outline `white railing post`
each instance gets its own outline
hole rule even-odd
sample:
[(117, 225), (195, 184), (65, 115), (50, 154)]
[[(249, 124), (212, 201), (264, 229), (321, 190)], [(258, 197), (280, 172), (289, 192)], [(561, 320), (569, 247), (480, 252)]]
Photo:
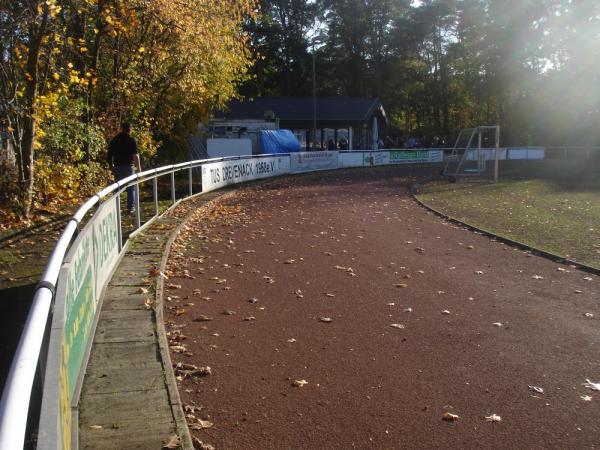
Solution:
[(153, 198), (155, 213), (155, 215), (158, 215), (159, 213), (158, 190), (158, 186), (157, 177), (156, 175), (153, 179)]
[(139, 197), (140, 193), (139, 186), (139, 179), (137, 179), (136, 182), (134, 189), (135, 191), (135, 225), (136, 229), (140, 228), (141, 224), (141, 219), (140, 204)]
[(117, 229), (118, 237), (117, 237), (119, 252), (121, 251), (123, 247), (122, 233), (122, 229), (121, 206), (120, 202), (121, 198), (121, 195), (119, 191), (117, 191), (116, 196), (116, 203), (117, 225)]
[(175, 173), (174, 169), (172, 169), (171, 174), (171, 196), (172, 204), (175, 204), (176, 200), (176, 196), (175, 177)]

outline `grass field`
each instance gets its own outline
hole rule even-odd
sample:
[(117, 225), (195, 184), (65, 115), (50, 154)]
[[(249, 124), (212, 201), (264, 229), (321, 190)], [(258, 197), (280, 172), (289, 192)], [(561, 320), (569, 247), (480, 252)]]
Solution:
[(441, 179), (426, 183), (420, 187), (418, 197), (431, 206), (457, 219), (486, 230), (577, 261), (600, 268), (600, 178), (598, 174), (599, 162), (590, 160), (580, 163), (573, 163), (562, 161), (520, 162), (508, 167), (501, 165), (500, 179), (498, 184), (463, 181), (453, 184)]

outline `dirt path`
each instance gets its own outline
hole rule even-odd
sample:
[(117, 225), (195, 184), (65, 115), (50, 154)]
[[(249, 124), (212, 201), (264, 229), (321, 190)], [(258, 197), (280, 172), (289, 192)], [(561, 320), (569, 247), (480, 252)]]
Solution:
[[(246, 187), (211, 210), (200, 211), (177, 242), (170, 261), (165, 318), (173, 343), (172, 361), (211, 367), (212, 375), (186, 378), (179, 384), (183, 403), (188, 405), (189, 422), (198, 427), (213, 425), (191, 433), (219, 449), (478, 448), (595, 448), (600, 440), (600, 394), (581, 385), (588, 379), (600, 383), (599, 278), (520, 251), (442, 221), (415, 204), (406, 191), (412, 179), (403, 168), (377, 168), (297, 177)], [(441, 420), (445, 412), (460, 416), (454, 423)], [(302, 388), (291, 385), (300, 379), (308, 382)], [(501, 422), (485, 421), (494, 414), (501, 417)]]

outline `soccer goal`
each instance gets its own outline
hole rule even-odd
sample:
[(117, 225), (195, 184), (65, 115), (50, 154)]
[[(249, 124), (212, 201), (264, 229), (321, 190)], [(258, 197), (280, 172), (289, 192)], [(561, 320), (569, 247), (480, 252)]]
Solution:
[(461, 177), (468, 177), (476, 179), (483, 179), (493, 176), (494, 182), (498, 182), (498, 169), (500, 153), (499, 146), (500, 126), (479, 126), (474, 128), (469, 128), (461, 130), (450, 155), (446, 159), (446, 164), (442, 174), (445, 177), (451, 182), (456, 182)]

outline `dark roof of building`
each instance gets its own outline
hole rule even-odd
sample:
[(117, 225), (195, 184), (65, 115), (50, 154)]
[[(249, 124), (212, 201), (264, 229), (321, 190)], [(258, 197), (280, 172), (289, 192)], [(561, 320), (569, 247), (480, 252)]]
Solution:
[[(254, 119), (264, 119), (266, 111), (273, 111), (276, 117), (282, 121), (313, 121), (313, 97), (258, 97), (253, 99), (231, 101), (225, 111), (218, 112), (216, 117), (224, 117), (231, 120)], [(379, 110), (385, 120), (385, 112), (378, 97), (343, 97), (317, 97), (317, 121), (356, 122), (364, 122), (368, 120)]]

